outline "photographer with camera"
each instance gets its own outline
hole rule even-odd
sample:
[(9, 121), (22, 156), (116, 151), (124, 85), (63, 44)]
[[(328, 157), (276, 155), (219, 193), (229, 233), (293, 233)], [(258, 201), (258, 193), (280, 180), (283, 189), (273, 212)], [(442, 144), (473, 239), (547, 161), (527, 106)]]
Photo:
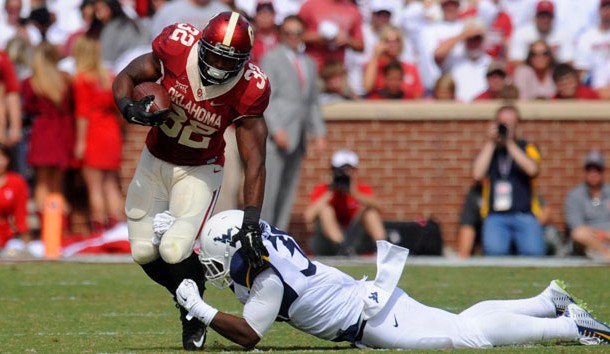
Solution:
[(311, 250), (318, 255), (353, 255), (374, 249), (375, 241), (385, 239), (386, 234), (380, 214), (381, 203), (375, 196), (371, 187), (357, 180), (358, 154), (345, 148), (333, 152), (331, 163), (332, 179), (330, 183), (321, 183), (314, 188), (310, 198), (310, 202), (304, 213), (304, 217), (308, 226), (314, 226), (315, 231), (310, 243)]
[(539, 172), (540, 155), (536, 145), (517, 137), (516, 133), (521, 114), (515, 106), (506, 105), (499, 108), (496, 112), (494, 122), (490, 125), (485, 143), (474, 161), (473, 170), (474, 179), (483, 183), (481, 214), (483, 218), (482, 242), (484, 254), (498, 256), (510, 254), (513, 245), (518, 255), (535, 256), (544, 256), (546, 251), (541, 226), (535, 216), (540, 208), (534, 181)]

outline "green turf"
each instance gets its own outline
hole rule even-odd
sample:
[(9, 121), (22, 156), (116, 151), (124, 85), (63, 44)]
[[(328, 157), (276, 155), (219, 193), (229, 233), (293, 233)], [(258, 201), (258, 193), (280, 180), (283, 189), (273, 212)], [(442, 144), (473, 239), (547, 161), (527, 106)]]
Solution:
[[(131, 264), (92, 264), (37, 262), (29, 263), (0, 264), (0, 353), (172, 353), (181, 352), (179, 312), (173, 305), (170, 295), (149, 280), (138, 266)], [(410, 266), (406, 267), (400, 284), (410, 295), (426, 304), (457, 312), (480, 300), (496, 298), (520, 298), (536, 295), (554, 278), (564, 279), (573, 295), (583, 299), (601, 320), (610, 321), (610, 271), (606, 268), (493, 268), (489, 267), (457, 268)], [(359, 352), (346, 344), (323, 341), (297, 331), (285, 323), (277, 323), (257, 346), (261, 350), (276, 353), (303, 352)], [(507, 353), (594, 353), (610, 352), (610, 347), (585, 347), (568, 343), (545, 342), (526, 346), (495, 348), (490, 352)], [(224, 311), (239, 315), (241, 308), (229, 290), (221, 291), (210, 286), (205, 297), (208, 302)], [(211, 330), (205, 347), (211, 352), (242, 351), (240, 347), (232, 344)], [(358, 278), (365, 275), (374, 278), (375, 267), (351, 266), (341, 269)], [(482, 350), (458, 350), (459, 353), (480, 353)], [(449, 351), (428, 351), (428, 353), (445, 353)]]

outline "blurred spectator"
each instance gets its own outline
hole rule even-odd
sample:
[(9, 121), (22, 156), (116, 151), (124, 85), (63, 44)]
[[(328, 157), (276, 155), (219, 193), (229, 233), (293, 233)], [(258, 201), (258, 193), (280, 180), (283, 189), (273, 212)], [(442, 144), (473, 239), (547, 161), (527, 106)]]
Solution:
[[(27, 203), (29, 196), (27, 183), (23, 177), (15, 172), (10, 172), (8, 168), (10, 164), (11, 156), (10, 148), (6, 145), (0, 144), (0, 249), (7, 247), (3, 253), (9, 255), (8, 251), (15, 250), (24, 250), (24, 244), (28, 243), (30, 239), (29, 228), (27, 221)], [(13, 244), (6, 244), (9, 242)]]
[(16, 71), (9, 57), (5, 52), (0, 50), (0, 82), (4, 92), (0, 98), (2, 102), (2, 107), (0, 110), (0, 143), (12, 147), (20, 141), (22, 137), (22, 114), (21, 107), (20, 86)]
[(564, 208), (566, 224), (572, 241), (578, 246), (584, 247), (585, 252), (589, 257), (602, 259), (610, 262), (610, 185), (604, 182), (605, 158), (599, 150), (590, 150), (587, 154), (584, 161), (584, 181), (570, 191), (565, 200)]
[[(442, 12), (442, 20), (438, 21), (422, 20), (416, 21), (421, 28), (417, 30), (410, 29), (409, 32), (414, 34), (415, 48), (418, 54), (417, 65), (424, 86), (426, 90), (431, 90), (440, 75), (449, 73), (455, 58), (463, 55), (464, 49), (462, 42), (461, 34), (463, 31), (463, 22), (459, 17), (460, 14), (459, 1), (455, 0), (440, 0)], [(425, 1), (423, 7), (423, 16), (427, 16)]]
[(4, 21), (0, 22), (0, 49), (4, 49), (9, 40), (15, 36), (22, 36), (28, 39), (32, 45), (37, 45), (42, 40), (42, 36), (36, 27), (30, 24), (27, 24), (27, 20), (21, 17), (23, 4), (21, 0), (4, 0)]
[(96, 26), (101, 26), (101, 31), (99, 37), (101, 48), (101, 54), (104, 62), (108, 65), (112, 67), (121, 56), (137, 47), (144, 46), (150, 50), (150, 36), (147, 30), (139, 20), (135, 20), (129, 17), (123, 9), (119, 0), (95, 0), (94, 4), (95, 12), (95, 20), (88, 32), (89, 35), (95, 37)]
[(266, 148), (266, 171), (265, 194), (261, 217), (283, 230), (287, 230), (289, 224), (301, 170), (301, 164), (306, 151), (308, 137), (313, 137), (316, 155), (324, 151), (326, 144), (326, 129), (318, 99), (319, 91), (317, 77), (317, 69), (312, 59), (302, 52), (303, 46), (302, 40), (304, 33), (305, 24), (301, 18), (295, 15), (286, 17), (280, 29), (280, 45), (262, 58), (261, 67), (266, 74), (273, 89), (265, 115), (265, 119), (269, 132)]
[(306, 51), (314, 60), (319, 71), (326, 62), (333, 60), (344, 61), (346, 47), (356, 51), (361, 52), (364, 48), (362, 29), (362, 17), (356, 5), (351, 0), (306, 0), (301, 7), (298, 15), (307, 23), (303, 40), (306, 45)]
[(610, 61), (608, 61), (598, 70), (596, 76), (592, 78), (592, 88), (596, 91), (600, 98), (606, 100), (610, 99)]
[(386, 239), (386, 232), (380, 214), (381, 203), (375, 196), (373, 190), (370, 186), (360, 182), (357, 177), (358, 155), (351, 150), (342, 149), (334, 151), (331, 162), (332, 179), (330, 183), (324, 182), (314, 187), (310, 198), (310, 202), (304, 212), (304, 218), (309, 228), (313, 225), (315, 230), (309, 246), (316, 255), (351, 255), (368, 250), (368, 245), (373, 241)]
[(599, 23), (593, 26), (582, 34), (578, 39), (576, 49), (576, 56), (574, 62), (574, 66), (580, 72), (579, 79), (587, 81), (594, 81), (594, 78), (600, 75), (598, 71), (603, 71), (604, 66), (610, 61), (610, 32), (610, 0), (600, 0), (599, 5)]
[(18, 81), (21, 82), (31, 75), (31, 63), (32, 51), (33, 49), (28, 40), (22, 37), (18, 36), (12, 38), (8, 43), (6, 48), (6, 52), (13, 64), (18, 78)]
[(383, 78), (381, 87), (372, 91), (371, 93), (367, 95), (367, 99), (415, 99), (408, 92), (403, 91), (403, 78), (405, 73), (402, 64), (395, 60), (388, 63), (383, 69)]
[(570, 34), (558, 26), (554, 25), (554, 2), (547, 0), (541, 0), (536, 6), (536, 13), (533, 22), (523, 27), (517, 28), (511, 39), (509, 54), (509, 58), (512, 66), (515, 67), (525, 61), (527, 57), (527, 51), (531, 43), (537, 40), (544, 40), (550, 47), (556, 59), (560, 62), (572, 62), (574, 59), (574, 46), (573, 39)]
[(30, 14), (26, 20), (26, 24), (32, 25), (39, 31), (41, 36), (42, 36), (42, 40), (46, 40), (47, 32), (48, 30), (55, 20), (54, 16), (51, 14), (45, 4), (41, 6), (36, 7), (31, 10)]
[(470, 187), (464, 200), (460, 214), (457, 241), (457, 251), (459, 257), (465, 259), (474, 254), (481, 254), (481, 239), (482, 219), (480, 214), (480, 210), (482, 203), (482, 184), (477, 182)]
[[(481, 183), (474, 183), (470, 188), (465, 198), (460, 215), (457, 242), (458, 257), (465, 259), (475, 254), (482, 254), (481, 245), (482, 218), (480, 212), (482, 204), (482, 187)], [(543, 229), (543, 235), (546, 245), (546, 254), (550, 255), (565, 256), (565, 246), (563, 242), (563, 237), (559, 231), (552, 223), (552, 217), (553, 213), (552, 209), (545, 201), (542, 196), (538, 195), (538, 200), (540, 204), (540, 208), (535, 216)], [(512, 245), (511, 254), (515, 251)]]
[(506, 11), (510, 18), (514, 28), (521, 28), (529, 24), (534, 16), (536, 7), (538, 0), (500, 0), (500, 3), (503, 10)]
[(534, 99), (549, 99), (555, 96), (556, 92), (555, 84), (552, 77), (553, 71), (556, 65), (555, 59), (550, 47), (544, 40), (537, 40), (530, 44), (527, 57), (525, 63), (517, 66), (514, 71), (513, 76), (513, 82), (519, 90), (519, 98), (531, 100)]
[[(31, 123), (32, 123), (31, 116), (24, 112), (20, 112), (19, 116), (21, 120), (21, 138), (12, 148), (11, 170), (15, 171), (22, 175), (28, 181), (30, 188), (33, 183), (33, 172), (27, 161), (27, 154)], [(6, 51), (13, 64), (16, 71), (17, 77), (20, 84), (31, 74), (31, 68), (32, 48), (27, 38), (20, 36), (15, 36), (8, 42)], [(14, 105), (14, 110), (20, 109), (17, 105), (17, 95), (10, 100), (15, 101), (10, 105)]]
[[(279, 25), (283, 22), (284, 18), (289, 15), (293, 15), (297, 14), (304, 0), (272, 0), (273, 5), (276, 13), (275, 19), (275, 23)], [(261, 0), (235, 0), (235, 5), (250, 18), (253, 18), (255, 15), (257, 3)]]
[(507, 80), (507, 75), (506, 68), (503, 62), (495, 61), (490, 63), (487, 69), (486, 75), (487, 81), (487, 89), (476, 97), (475, 100), (505, 99), (509, 100), (518, 98), (518, 89)]
[(50, 25), (46, 33), (46, 39), (51, 43), (60, 47), (64, 46), (70, 35), (84, 26), (83, 19), (80, 11), (80, 7), (84, 1), (82, 0), (62, 0), (60, 1), (46, 1), (48, 9), (54, 20)]
[(446, 74), (439, 77), (434, 86), (432, 93), (432, 98), (436, 100), (455, 100), (455, 83), (451, 75)]
[(227, 5), (215, 0), (172, 0), (161, 8), (153, 17), (150, 29), (150, 34), (153, 38), (160, 34), (165, 27), (175, 23), (188, 23), (200, 30), (204, 27), (211, 18), (218, 13), (231, 10)]
[(599, 8), (600, 0), (580, 0), (576, 1), (568, 0), (554, 0), (555, 8), (555, 18), (554, 22), (556, 26), (568, 32), (571, 38), (575, 40), (579, 38), (585, 31), (599, 22)]
[(275, 23), (275, 10), (271, 1), (260, 1), (256, 7), (256, 13), (253, 19), (254, 35), (254, 43), (251, 52), (250, 58), (257, 66), (264, 54), (277, 47), (279, 40), (279, 31)]
[(480, 0), (478, 1), (470, 2), (470, 8), (463, 12), (461, 16), (464, 18), (471, 16), (475, 16), (481, 18), (484, 22), (487, 29), (483, 46), (486, 53), (495, 60), (500, 60), (505, 61), (507, 56), (510, 39), (513, 32), (513, 27), (510, 16), (503, 10), (499, 0)]
[(463, 102), (470, 102), (479, 94), (486, 90), (487, 86), (486, 76), (487, 70), (492, 61), (491, 57), (484, 52), (483, 48), (483, 44), (485, 36), (485, 25), (481, 19), (475, 18), (469, 18), (464, 23), (464, 29), (461, 34), (442, 43), (437, 49), (434, 56), (442, 63), (443, 53), (448, 53), (452, 47), (463, 41), (464, 45), (464, 50), (462, 54), (453, 58), (453, 62), (449, 67), (450, 73), (455, 81), (456, 91), (456, 99)]
[(599, 99), (597, 92), (581, 83), (579, 79), (577, 71), (569, 64), (558, 64), (553, 71), (553, 80), (555, 84), (557, 92), (554, 98), (557, 99), (568, 99), (591, 100)]
[(320, 77), (322, 81), (322, 89), (319, 96), (319, 101), (321, 105), (333, 103), (348, 100), (356, 100), (361, 98), (353, 92), (348, 84), (346, 70), (343, 64), (338, 61), (330, 61), (323, 67), (320, 73)]
[[(400, 55), (403, 49), (403, 35), (401, 30), (393, 26), (389, 25), (380, 30), (380, 39), (370, 60), (365, 67), (363, 82), (365, 92), (370, 93), (376, 92), (386, 87), (385, 74), (385, 67), (392, 62), (397, 63), (402, 67), (402, 76), (399, 81), (401, 94), (404, 98), (417, 99), (423, 97), (424, 93), (424, 89), (420, 79), (418, 70), (416, 66), (406, 62), (400, 61)], [(393, 74), (397, 74), (394, 69)]]
[(78, 28), (70, 33), (69, 34), (62, 48), (62, 56), (67, 57), (71, 55), (72, 51), (72, 46), (75, 39), (79, 36), (85, 34), (93, 22), (95, 18), (95, 8), (94, 4), (95, 0), (82, 0), (79, 8), (81, 17), (81, 21), (82, 25)]
[(393, 5), (384, 0), (373, 0), (370, 5), (371, 15), (369, 21), (363, 21), (362, 28), (364, 49), (360, 53), (349, 48), (346, 49), (344, 65), (347, 71), (348, 82), (352, 90), (362, 97), (367, 93), (364, 87), (363, 81), (364, 69), (366, 63), (370, 61), (380, 41), (380, 33), (384, 27), (388, 26), (392, 17)]
[(483, 183), (483, 202), (480, 215), (484, 218), (482, 237), (484, 254), (492, 256), (506, 255), (510, 254), (513, 242), (518, 255), (541, 256), (547, 254), (541, 226), (535, 216), (540, 208), (535, 187), (535, 180), (540, 168), (540, 153), (535, 145), (518, 137), (517, 130), (520, 114), (515, 106), (503, 106), (497, 110), (495, 119), (489, 126), (485, 143), (475, 159), (473, 166), (473, 179)]
[(72, 95), (70, 78), (68, 74), (59, 70), (57, 66), (60, 57), (57, 47), (43, 40), (34, 50), (32, 61), (32, 75), (24, 81), (23, 92), (24, 110), (32, 119), (31, 133), (29, 137), (27, 159), (30, 166), (34, 167), (35, 172), (34, 199), (36, 208), (40, 216), (43, 211), (47, 196), (51, 194), (63, 194), (65, 172), (72, 162), (74, 147), (74, 119), (72, 109)]
[(82, 164), (82, 173), (88, 192), (91, 231), (95, 233), (107, 228), (111, 228), (124, 219), (124, 199), (120, 188), (118, 172), (121, 164), (122, 142), (121, 129), (119, 125), (120, 120), (113, 98), (111, 86), (113, 78), (102, 62), (99, 41), (81, 35), (74, 43), (73, 54), (76, 65), (76, 74), (73, 80), (73, 88), (75, 104), (76, 126), (76, 135), (75, 156)]

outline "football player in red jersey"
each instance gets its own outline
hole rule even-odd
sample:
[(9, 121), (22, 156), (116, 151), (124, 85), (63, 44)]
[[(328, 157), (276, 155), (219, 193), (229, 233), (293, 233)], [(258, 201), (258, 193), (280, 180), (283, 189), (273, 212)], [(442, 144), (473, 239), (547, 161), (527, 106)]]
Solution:
[[(262, 243), (259, 219), (265, 184), (265, 143), (268, 131), (262, 115), (268, 104), (271, 91), (267, 77), (258, 67), (248, 60), (253, 41), (253, 30), (247, 20), (236, 12), (222, 12), (213, 17), (201, 31), (188, 24), (181, 23), (168, 26), (152, 42), (152, 52), (136, 58), (117, 76), (113, 87), (115, 101), (127, 122), (153, 127), (148, 132), (145, 145), (127, 194), (126, 211), (132, 256), (150, 278), (166, 288), (175, 296), (177, 287), (184, 278), (203, 279), (203, 270), (193, 249), (196, 238), (214, 208), (222, 181), (225, 143), (222, 134), (229, 125), (235, 123), (239, 154), (244, 165), (245, 177), (244, 193), (245, 217), (240, 231), (233, 240), (240, 241), (251, 267), (258, 269), (264, 264), (267, 253)], [(154, 97), (150, 96), (135, 102), (132, 97), (134, 86), (145, 81), (159, 81), (170, 93), (172, 104), (170, 109), (148, 113), (147, 106)], [(185, 350), (202, 350), (206, 332), (204, 324), (180, 308), (183, 331), (183, 345)], [(154, 216), (167, 210), (175, 220), (161, 239), (155, 237), (152, 223)]]

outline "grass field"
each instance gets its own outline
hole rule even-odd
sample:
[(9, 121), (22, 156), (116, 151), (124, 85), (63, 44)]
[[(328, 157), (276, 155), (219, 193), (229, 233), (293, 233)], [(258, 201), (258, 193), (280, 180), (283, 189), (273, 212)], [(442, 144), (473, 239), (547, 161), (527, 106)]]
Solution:
[[(179, 311), (173, 307), (170, 295), (147, 278), (139, 267), (133, 264), (108, 264), (36, 262), (32, 263), (0, 263), (0, 353), (181, 353)], [(410, 295), (424, 303), (457, 312), (480, 300), (496, 298), (520, 298), (536, 295), (554, 278), (564, 279), (574, 295), (586, 301), (599, 319), (610, 322), (610, 269), (602, 267), (581, 268), (436, 267), (407, 265), (400, 284)], [(258, 349), (275, 353), (312, 352), (366, 352), (350, 348), (348, 344), (323, 341), (297, 331), (285, 323), (277, 323), (259, 344)], [(546, 342), (527, 346), (496, 348), (489, 350), (495, 353), (609, 353), (610, 347), (585, 347), (569, 343)], [(205, 296), (208, 302), (222, 310), (239, 315), (242, 309), (229, 290), (221, 291), (210, 286)], [(244, 351), (240, 348), (210, 330), (206, 346), (208, 352)], [(367, 274), (371, 280), (375, 274), (374, 266), (345, 266), (340, 268), (358, 278)], [(458, 350), (459, 353), (480, 353), (482, 350)], [(427, 351), (427, 353), (445, 353), (449, 351)]]

